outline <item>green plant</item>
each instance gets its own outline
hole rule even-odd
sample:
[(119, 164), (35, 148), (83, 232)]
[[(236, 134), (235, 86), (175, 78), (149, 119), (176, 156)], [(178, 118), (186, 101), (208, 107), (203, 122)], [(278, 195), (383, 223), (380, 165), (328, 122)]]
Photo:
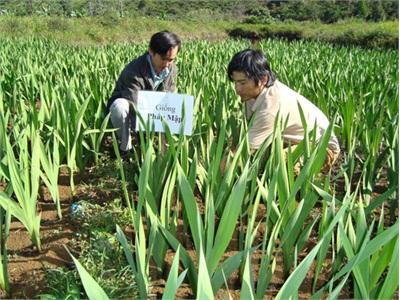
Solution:
[[(343, 293), (360, 298), (391, 297), (398, 286), (395, 265), (397, 261), (397, 216), (387, 210), (395, 211), (398, 185), (398, 73), (395, 67), (398, 56), (396, 51), (334, 46), (321, 42), (261, 40), (260, 47), (266, 52), (279, 79), (310, 99), (329, 117), (331, 124), (319, 141), (314, 128), (308, 128), (303, 140), (295, 149), (286, 149), (280, 135), (285, 123), (277, 122), (275, 132), (257, 152), (250, 153), (247, 136), (249, 123), (222, 66), (226, 66), (233, 54), (249, 45), (246, 40), (229, 40), (221, 42), (195, 41), (186, 43), (177, 59), (180, 69), (177, 91), (195, 96), (192, 136), (172, 135), (166, 125), (164, 134), (155, 133), (149, 121), (138, 134), (139, 144), (130, 162), (110, 161), (102, 154), (104, 134), (113, 131), (104, 112), (106, 97), (127, 58), (144, 53), (147, 44), (79, 48), (41, 39), (20, 40), (2, 39), (0, 73), (0, 177), (2, 207), (22, 221), (38, 245), (40, 213), (37, 207), (38, 187), (45, 184), (57, 206), (56, 188), (59, 170), (67, 165), (73, 189), (75, 172), (87, 173), (88, 186), (109, 187), (116, 202), (110, 202), (106, 195), (102, 205), (80, 198), (83, 214), (76, 220), (82, 229), (74, 242), (80, 251), (79, 262), (110, 298), (137, 296), (144, 298), (151, 296), (155, 275), (168, 280), (168, 295), (176, 295), (184, 276), (194, 298), (215, 297), (222, 289), (230, 289), (231, 274), (236, 274), (242, 298), (262, 298), (270, 291), (280, 263), (286, 274), (277, 298), (299, 297), (304, 279), (312, 273), (312, 292), (315, 299), (328, 292), (334, 298)], [(334, 132), (342, 147), (341, 159), (329, 174), (320, 174), (329, 137)], [(176, 253), (169, 275), (167, 256)], [(63, 289), (67, 294), (74, 291), (72, 280), (69, 288)], [(293, 172), (295, 164), (301, 165), (299, 175)], [(226, 158), (226, 169), (222, 171), (219, 164)], [(118, 159), (118, 147), (114, 136), (114, 150)], [(89, 277), (80, 267), (82, 277)], [(180, 266), (185, 273), (178, 275)], [(163, 150), (163, 141), (169, 146)], [(256, 263), (259, 272), (253, 272)]]
[(11, 217), (10, 212), (0, 208), (0, 254), (1, 258), (0, 265), (0, 286), (3, 291), (5, 291), (7, 297), (10, 293), (10, 287), (9, 278), (8, 263), (7, 242), (9, 235), (10, 229)]
[(77, 270), (70, 270), (63, 268), (58, 268), (56, 269), (48, 269), (45, 274), (46, 278), (49, 288), (47, 293), (39, 295), (40, 299), (44, 300), (63, 299), (69, 300), (76, 299), (80, 299), (83, 297), (82, 290), (82, 286), (79, 282), (79, 276)]
[[(40, 222), (41, 218), (36, 209), (39, 185), (40, 167), (40, 151), (39, 140), (40, 138), (34, 128), (32, 135), (32, 154), (29, 153), (28, 140), (28, 132), (23, 132), (19, 141), (20, 157), (19, 161), (17, 161), (14, 154), (14, 150), (6, 134), (5, 125), (0, 123), (0, 134), (6, 142), (7, 156), (7, 162), (10, 187), (9, 191), (13, 191), (8, 194), (0, 190), (0, 206), (18, 219), (26, 228), (33, 243), (39, 251), (41, 250), (40, 233)], [(17, 201), (16, 203), (10, 195), (15, 194)]]
[(72, 258), (76, 266), (80, 276), (83, 286), (84, 287), (89, 299), (93, 300), (95, 299), (108, 300), (109, 298), (105, 292), (91, 276), (75, 257), (67, 250)]

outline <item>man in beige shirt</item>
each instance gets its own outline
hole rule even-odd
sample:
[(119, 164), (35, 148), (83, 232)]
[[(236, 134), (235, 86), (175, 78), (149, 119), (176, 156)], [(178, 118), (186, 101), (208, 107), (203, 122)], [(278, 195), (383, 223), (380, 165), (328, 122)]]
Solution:
[[(265, 140), (273, 133), (275, 121), (278, 116), (283, 120), (287, 120), (286, 127), (282, 130), (282, 135), (285, 145), (295, 145), (303, 140), (305, 132), (300, 116), (299, 105), (301, 106), (307, 125), (308, 133), (315, 128), (317, 141), (319, 140), (329, 125), (329, 121), (322, 111), (311, 102), (276, 79), (275, 75), (271, 70), (265, 57), (261, 51), (257, 50), (246, 49), (234, 55), (228, 66), (228, 75), (230, 80), (234, 82), (236, 92), (240, 97), (246, 106), (247, 119), (254, 117), (248, 135), (251, 150), (257, 150)], [(328, 145), (327, 156), (323, 169), (329, 169), (337, 158), (340, 152), (340, 148), (336, 136), (332, 134)]]

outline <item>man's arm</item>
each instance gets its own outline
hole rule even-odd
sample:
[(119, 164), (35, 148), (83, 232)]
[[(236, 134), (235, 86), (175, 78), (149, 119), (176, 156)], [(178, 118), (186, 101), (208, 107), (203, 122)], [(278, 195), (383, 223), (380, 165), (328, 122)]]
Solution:
[[(223, 156), (220, 163), (220, 173), (223, 174), (225, 173), (226, 165), (229, 153), (228, 154)], [(236, 148), (230, 150), (233, 154), (234, 156), (237, 150)]]
[[(253, 121), (248, 133), (249, 142), (250, 146), (250, 155), (254, 154), (257, 150), (268, 137), (273, 134), (274, 126), (275, 116), (269, 113), (265, 110), (261, 111), (257, 111), (255, 117), (254, 121)], [(220, 165), (220, 169), (222, 175), (225, 171), (228, 155), (225, 155), (222, 159)], [(234, 156), (237, 150), (236, 147), (230, 150)]]
[(142, 82), (142, 80), (140, 80), (134, 76), (130, 79), (129, 80), (127, 76), (122, 78), (124, 89), (122, 89), (121, 93), (121, 97), (127, 99), (130, 103), (132, 105), (136, 106), (137, 102), (138, 92), (140, 90), (144, 90), (144, 86)]
[[(220, 163), (220, 170), (221, 174), (224, 174), (226, 167), (226, 165), (229, 153), (228, 154), (223, 156)], [(231, 152), (233, 157), (236, 154), (237, 150), (237, 148), (235, 147), (230, 150), (230, 154)], [(258, 149), (250, 148), (250, 155), (254, 154), (257, 150)]]
[(274, 128), (275, 118), (276, 116), (270, 113), (265, 110), (256, 111), (255, 119), (252, 125), (249, 130), (248, 135), (249, 142), (252, 153), (254, 153), (262, 144), (269, 136), (273, 134)]

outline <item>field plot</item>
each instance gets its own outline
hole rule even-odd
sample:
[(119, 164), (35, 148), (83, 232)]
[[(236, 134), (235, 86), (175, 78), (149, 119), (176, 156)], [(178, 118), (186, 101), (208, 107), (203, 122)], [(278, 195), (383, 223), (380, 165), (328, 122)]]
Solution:
[[(131, 161), (123, 163), (113, 157), (118, 156), (105, 106), (116, 78), (125, 64), (146, 50), (147, 44), (97, 47), (73, 47), (42, 39), (22, 40), (2, 39), (0, 45), (0, 235), (0, 283), (3, 297), (30, 298), (40, 295), (43, 299), (76, 298), (174, 298), (221, 299), (304, 298), (392, 298), (398, 289), (398, 116), (398, 51), (335, 47), (320, 43), (263, 40), (261, 45), (279, 79), (313, 101), (331, 120), (342, 149), (341, 157), (329, 174), (321, 174), (328, 134), (317, 144), (313, 135), (305, 136), (304, 142), (285, 158), (279, 125), (269, 144), (250, 155), (246, 134), (247, 126), (242, 106), (227, 78), (226, 67), (233, 54), (249, 46), (248, 41), (196, 42), (185, 43), (178, 57), (178, 91), (195, 96), (193, 136), (165, 134), (170, 147), (161, 155), (159, 136), (149, 130), (137, 137), (137, 150)], [(222, 174), (219, 166), (223, 155), (228, 155), (226, 171)], [(299, 160), (302, 166), (300, 174), (294, 175), (293, 166)], [(233, 145), (239, 150), (234, 154), (228, 151)]]

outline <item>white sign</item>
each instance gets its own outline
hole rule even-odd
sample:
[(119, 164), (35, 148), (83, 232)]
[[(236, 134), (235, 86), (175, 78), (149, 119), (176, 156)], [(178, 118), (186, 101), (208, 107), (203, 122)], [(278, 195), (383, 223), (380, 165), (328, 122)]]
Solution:
[[(150, 119), (150, 124), (154, 121), (154, 130), (157, 132), (164, 132), (162, 121), (163, 119), (168, 125), (171, 133), (179, 134), (182, 126), (184, 126), (184, 135), (192, 135), (192, 127), (193, 111), (194, 97), (189, 95), (170, 93), (150, 91), (138, 91), (137, 111), (142, 117), (145, 123)], [(136, 119), (136, 131), (143, 130), (143, 127), (138, 116)], [(183, 120), (182, 111), (182, 105), (185, 104), (185, 120)]]

